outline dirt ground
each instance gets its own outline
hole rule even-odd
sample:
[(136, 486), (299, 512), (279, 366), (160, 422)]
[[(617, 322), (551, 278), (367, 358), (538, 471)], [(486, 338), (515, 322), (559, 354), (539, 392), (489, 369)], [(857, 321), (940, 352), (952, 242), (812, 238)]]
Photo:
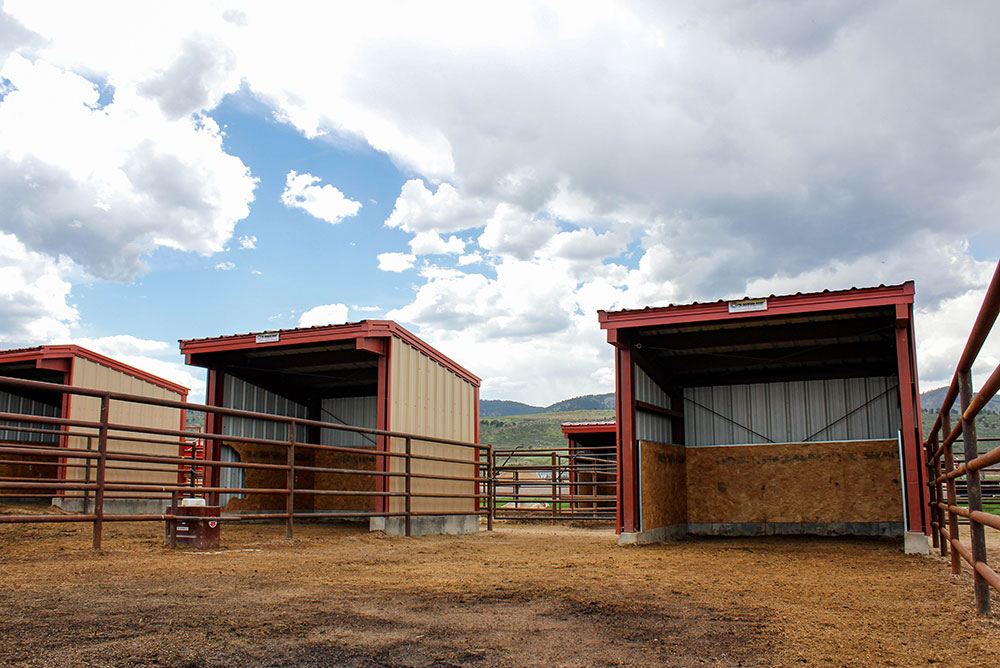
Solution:
[[(1000, 652), (1000, 616), (976, 617), (968, 574), (954, 578), (941, 558), (903, 555), (898, 541), (802, 538), (692, 539), (663, 545), (621, 548), (610, 530), (500, 524), (495, 532), (463, 537), (396, 538), (361, 531), (357, 525), (302, 524), (290, 542), (278, 524), (225, 525), (221, 550), (204, 552), (162, 547), (160, 525), (115, 523), (106, 529), (104, 552), (90, 551), (90, 525), (0, 525), (0, 666), (174, 666), (197, 667), (291, 666), (403, 667), (712, 666), (996, 666)], [(1000, 543), (993, 543), (994, 564), (1000, 562)]]

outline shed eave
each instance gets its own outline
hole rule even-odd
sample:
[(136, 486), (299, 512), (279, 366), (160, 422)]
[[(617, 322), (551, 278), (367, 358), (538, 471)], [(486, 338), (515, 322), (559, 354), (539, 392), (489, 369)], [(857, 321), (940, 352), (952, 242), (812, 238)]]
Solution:
[[(284, 329), (199, 339), (179, 340), (180, 350), (185, 356), (186, 364), (194, 364), (193, 355), (247, 349), (256, 349), (367, 338), (383, 338), (396, 337), (417, 349), (442, 366), (476, 387), (480, 387), (481, 379), (394, 321), (382, 320), (364, 320), (359, 322), (306, 328)], [(278, 334), (279, 341), (257, 343), (257, 337), (264, 334)]]
[(773, 295), (759, 298), (767, 300), (767, 310), (729, 313), (729, 303), (740, 299), (649, 308), (640, 310), (598, 311), (598, 319), (602, 329), (610, 330), (661, 325), (675, 325), (684, 323), (770, 317), (794, 314), (886, 306), (901, 304), (912, 304), (915, 290), (913, 280), (897, 285), (786, 295)]
[(0, 364), (6, 363), (37, 360), (70, 359), (74, 357), (82, 358), (157, 386), (179, 395), (186, 399), (191, 389), (186, 387), (75, 344), (68, 345), (45, 345), (29, 348), (0, 351)]

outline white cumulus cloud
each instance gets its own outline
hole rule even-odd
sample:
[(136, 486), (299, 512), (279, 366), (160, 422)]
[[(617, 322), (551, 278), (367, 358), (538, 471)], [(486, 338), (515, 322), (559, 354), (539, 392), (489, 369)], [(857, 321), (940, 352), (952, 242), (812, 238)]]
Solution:
[(416, 256), (412, 254), (394, 252), (378, 253), (378, 268), (383, 271), (390, 272), (401, 272), (412, 268), (416, 260)]
[(332, 324), (340, 324), (348, 321), (348, 306), (341, 303), (335, 303), (333, 304), (319, 305), (303, 312), (300, 316), (298, 322), (298, 327), (305, 327), (320, 326)]
[(452, 234), (446, 242), (440, 235), (435, 232), (430, 231), (418, 232), (409, 243), (412, 254), (417, 255), (450, 254), (461, 254), (465, 249), (465, 242), (456, 236)]
[(300, 174), (290, 170), (286, 176), (286, 187), (281, 197), (282, 203), (291, 208), (300, 208), (315, 217), (333, 224), (338, 223), (347, 217), (354, 216), (361, 208), (361, 203), (347, 198), (342, 192), (332, 185), (318, 185), (320, 178), (307, 173)]

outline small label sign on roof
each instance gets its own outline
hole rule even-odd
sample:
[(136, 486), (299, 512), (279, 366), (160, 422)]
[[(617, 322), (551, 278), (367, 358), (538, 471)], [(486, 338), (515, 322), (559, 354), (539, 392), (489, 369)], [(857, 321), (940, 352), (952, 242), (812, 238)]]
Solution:
[(747, 299), (743, 300), (732, 301), (728, 302), (728, 313), (739, 313), (755, 311), (763, 311), (767, 310), (767, 299)]
[(278, 342), (280, 338), (280, 334), (276, 332), (274, 333), (265, 333), (256, 335), (256, 344)]

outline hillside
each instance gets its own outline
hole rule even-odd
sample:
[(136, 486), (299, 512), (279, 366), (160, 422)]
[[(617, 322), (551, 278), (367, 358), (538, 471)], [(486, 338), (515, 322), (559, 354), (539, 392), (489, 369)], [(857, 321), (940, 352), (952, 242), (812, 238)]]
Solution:
[(480, 400), (480, 418), (511, 416), (586, 410), (615, 410), (615, 397), (614, 393), (595, 395), (584, 395), (560, 401), (544, 407), (530, 405), (515, 401), (499, 400)]
[(495, 447), (508, 448), (520, 446), (534, 447), (565, 447), (567, 442), (561, 431), (560, 423), (572, 421), (590, 421), (614, 419), (614, 410), (581, 410), (513, 416), (480, 418), (480, 442), (493, 444)]
[[(936, 414), (940, 409), (948, 388), (947, 386), (920, 393), (921, 406), (922, 410), (932, 412)], [(984, 409), (984, 411), (996, 413), (1000, 413), (1000, 395), (993, 397)], [(957, 399), (956, 406), (953, 410), (957, 413)]]

